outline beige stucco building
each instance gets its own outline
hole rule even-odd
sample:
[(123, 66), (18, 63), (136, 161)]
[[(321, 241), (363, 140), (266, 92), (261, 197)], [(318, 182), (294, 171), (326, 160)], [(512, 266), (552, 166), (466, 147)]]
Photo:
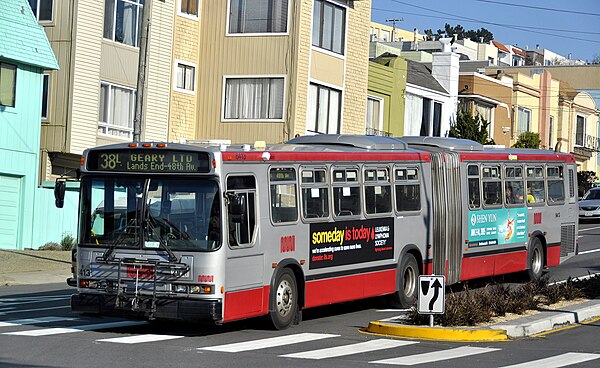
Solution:
[[(235, 143), (250, 143), (261, 140), (271, 143), (282, 142), (298, 134), (335, 133), (364, 134), (367, 98), (368, 42), (371, 1), (315, 0), (285, 0), (265, 3), (266, 7), (258, 8), (251, 2), (229, 1), (200, 1), (197, 17), (185, 17), (178, 13), (175, 18), (173, 52), (173, 81), (169, 117), (169, 140), (229, 140)], [(186, 88), (184, 80), (192, 74), (194, 78)]]

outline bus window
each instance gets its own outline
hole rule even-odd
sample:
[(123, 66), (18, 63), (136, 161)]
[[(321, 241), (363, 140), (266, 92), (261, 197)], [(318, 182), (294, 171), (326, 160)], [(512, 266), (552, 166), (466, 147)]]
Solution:
[(469, 209), (477, 209), (481, 207), (481, 202), (479, 168), (477, 165), (469, 165), (467, 170), (468, 178), (468, 196)]
[(421, 207), (420, 190), (420, 186), (418, 172), (418, 168), (396, 168), (395, 173), (396, 208), (397, 212), (412, 211), (419, 211)]
[(483, 190), (484, 204), (486, 207), (493, 206), (497, 206), (502, 205), (502, 191), (500, 170), (499, 166), (482, 166)]
[(364, 189), (366, 213), (370, 214), (391, 213), (391, 186), (390, 182), (389, 169), (384, 167), (385, 168), (368, 168), (364, 170)]
[(505, 166), (505, 204), (509, 207), (513, 207), (516, 205), (523, 205), (525, 202), (524, 186), (523, 181), (522, 166)]
[(545, 203), (545, 190), (544, 171), (542, 167), (532, 167), (528, 166), (526, 169), (526, 196), (528, 205), (537, 205)]
[(348, 216), (356, 216), (361, 214), (360, 191), (360, 187), (358, 181), (358, 169), (354, 168), (345, 168), (343, 169), (337, 168), (333, 170), (333, 188), (334, 214), (339, 217)]
[(271, 194), (270, 198), (271, 216), (273, 223), (285, 223), (296, 222), (298, 218), (296, 191), (296, 172), (294, 168), (272, 168), (270, 171), (270, 188)]
[(303, 168), (301, 174), (301, 184), (302, 216), (307, 219), (329, 218), (329, 205), (328, 190), (326, 178), (326, 170), (323, 168), (313, 169)]
[(548, 195), (548, 204), (560, 203), (564, 202), (565, 196), (564, 191), (563, 166), (547, 166), (547, 173)]
[(231, 247), (247, 247), (251, 245), (256, 228), (255, 197), (256, 197), (256, 182), (253, 176), (246, 175), (244, 176), (229, 176), (227, 179), (227, 191), (226, 196), (228, 199), (228, 214), (229, 236), (229, 243)]

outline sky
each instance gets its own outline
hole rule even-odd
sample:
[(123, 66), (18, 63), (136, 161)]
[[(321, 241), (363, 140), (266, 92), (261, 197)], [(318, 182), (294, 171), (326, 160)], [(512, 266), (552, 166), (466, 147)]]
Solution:
[(386, 19), (404, 19), (397, 23), (395, 27), (411, 31), (416, 27), (422, 35), (425, 29), (431, 29), (434, 33), (439, 29), (444, 29), (444, 24), (448, 23), (452, 26), (459, 24), (466, 30), (485, 28), (493, 33), (494, 39), (506, 45), (515, 45), (522, 48), (534, 49), (538, 43), (540, 49), (544, 48), (566, 57), (570, 54), (572, 58), (591, 61), (597, 55), (600, 59), (600, 0), (546, 0), (542, 1), (528, 0), (457, 0), (453, 1), (443, 0), (417, 1), (411, 0), (372, 0), (372, 8), (371, 21), (391, 25)]

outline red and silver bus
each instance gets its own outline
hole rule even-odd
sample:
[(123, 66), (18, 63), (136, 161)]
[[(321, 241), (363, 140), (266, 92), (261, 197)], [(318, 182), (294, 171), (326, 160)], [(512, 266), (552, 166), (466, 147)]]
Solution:
[(572, 155), (549, 151), (487, 148), (473, 141), (448, 138), (321, 135), (297, 137), (285, 143), (265, 147), (161, 143), (127, 143), (87, 149), (82, 158), (79, 229), (73, 285), (78, 287), (70, 302), (74, 312), (220, 323), (266, 315), (275, 328), (282, 329), (300, 320), (302, 309), (358, 299), (386, 295), (393, 307), (410, 307), (416, 299), (419, 274), (444, 274), (449, 284), (481, 277), (524, 271), (533, 279), (539, 278), (546, 267), (553, 266), (576, 253), (577, 215), (576, 165)]

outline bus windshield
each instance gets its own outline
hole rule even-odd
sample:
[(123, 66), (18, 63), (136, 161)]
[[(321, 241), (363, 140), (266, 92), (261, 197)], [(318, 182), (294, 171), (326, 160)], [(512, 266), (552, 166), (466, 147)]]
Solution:
[(209, 179), (126, 177), (85, 177), (81, 184), (81, 222), (80, 243), (106, 247), (155, 248), (168, 248), (172, 250), (200, 250), (207, 251), (219, 249), (221, 242), (220, 196), (217, 182)]

